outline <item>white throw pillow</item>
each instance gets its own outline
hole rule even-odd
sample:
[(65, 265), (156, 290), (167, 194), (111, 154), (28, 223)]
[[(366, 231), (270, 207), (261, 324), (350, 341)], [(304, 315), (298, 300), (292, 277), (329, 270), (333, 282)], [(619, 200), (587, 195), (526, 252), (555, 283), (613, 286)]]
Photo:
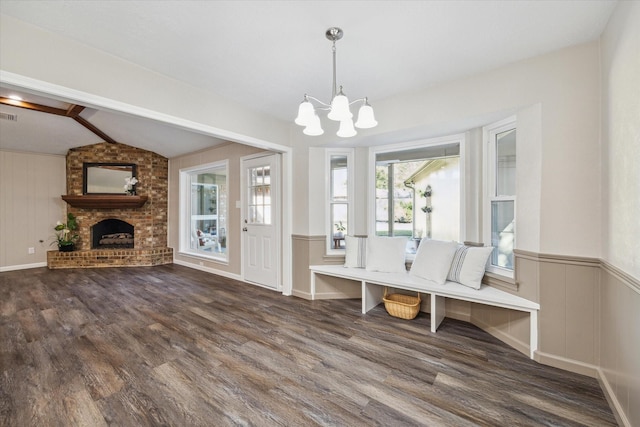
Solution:
[(468, 247), (460, 244), (453, 259), (447, 279), (475, 289), (480, 289), (482, 279), (484, 275), (488, 259), (494, 248), (492, 247)]
[(357, 237), (346, 235), (345, 238), (345, 267), (358, 268), (365, 268), (366, 264), (366, 253), (367, 237)]
[(368, 237), (366, 247), (366, 271), (394, 272), (406, 272), (405, 259), (405, 250), (407, 241), (407, 237)]
[(410, 274), (422, 278), (432, 281), (438, 284), (444, 284), (447, 278), (458, 244), (458, 242), (433, 240), (424, 238), (421, 242), (418, 248), (415, 258), (411, 267)]

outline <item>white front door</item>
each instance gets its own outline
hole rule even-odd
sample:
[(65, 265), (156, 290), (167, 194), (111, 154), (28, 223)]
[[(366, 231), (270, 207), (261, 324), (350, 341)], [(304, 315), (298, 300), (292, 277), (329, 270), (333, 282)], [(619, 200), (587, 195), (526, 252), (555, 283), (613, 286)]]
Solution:
[(243, 183), (242, 208), (243, 217), (242, 222), (242, 230), (243, 274), (244, 280), (266, 287), (280, 290), (281, 286), (280, 273), (280, 242), (279, 155), (275, 154), (256, 158), (243, 159), (242, 163)]

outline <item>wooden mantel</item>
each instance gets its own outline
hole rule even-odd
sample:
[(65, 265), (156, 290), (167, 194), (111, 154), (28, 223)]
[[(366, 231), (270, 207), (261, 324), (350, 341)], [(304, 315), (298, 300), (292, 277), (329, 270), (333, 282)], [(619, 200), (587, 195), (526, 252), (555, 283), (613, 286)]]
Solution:
[(99, 209), (119, 209), (140, 208), (147, 202), (148, 196), (121, 195), (101, 194), (92, 195), (61, 195), (62, 199), (70, 205), (77, 208), (90, 209), (94, 208)]

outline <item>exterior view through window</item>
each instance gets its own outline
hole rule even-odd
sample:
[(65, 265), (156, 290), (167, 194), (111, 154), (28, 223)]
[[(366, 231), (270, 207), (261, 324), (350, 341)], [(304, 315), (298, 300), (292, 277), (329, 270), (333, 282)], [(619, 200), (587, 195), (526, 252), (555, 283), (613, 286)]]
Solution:
[(226, 164), (220, 165), (212, 165), (200, 169), (185, 171), (181, 171), (181, 188), (185, 191), (187, 198), (185, 205), (183, 227), (185, 237), (182, 239), (184, 251), (206, 257), (227, 259), (227, 223), (226, 219), (227, 205), (227, 169)]
[(376, 154), (376, 194), (375, 198), (376, 236), (409, 236), (408, 252), (414, 252), (417, 246), (415, 240), (426, 238), (441, 240), (458, 240), (460, 235), (460, 170), (459, 143), (396, 152), (380, 153)]
[(515, 237), (515, 207), (516, 185), (516, 130), (512, 128), (495, 134), (495, 138), (492, 142), (494, 146), (492, 151), (494, 155), (491, 160), (494, 167), (494, 180), (490, 196), (491, 210), (491, 245), (496, 248), (491, 257), (491, 265), (509, 270), (514, 270), (513, 252)]
[(248, 212), (250, 224), (262, 224), (269, 225), (272, 223), (271, 212), (271, 171), (269, 166), (262, 166), (248, 169), (248, 180), (249, 184), (248, 193)]
[(346, 155), (330, 155), (330, 171), (331, 175), (330, 192), (330, 218), (333, 230), (332, 235), (331, 249), (345, 249), (345, 241), (344, 237), (349, 231), (348, 210), (349, 212), (348, 187), (348, 159)]

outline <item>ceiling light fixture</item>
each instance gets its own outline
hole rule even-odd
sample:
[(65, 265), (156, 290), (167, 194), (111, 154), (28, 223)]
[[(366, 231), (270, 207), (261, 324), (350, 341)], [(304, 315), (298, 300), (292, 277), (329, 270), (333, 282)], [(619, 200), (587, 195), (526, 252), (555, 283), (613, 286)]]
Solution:
[[(337, 91), (336, 76), (336, 49), (335, 42), (343, 37), (343, 32), (340, 28), (332, 27), (327, 30), (325, 34), (326, 38), (332, 42), (333, 66), (333, 78), (332, 99), (330, 104), (325, 103), (314, 97), (305, 94), (303, 102), (299, 105), (298, 114), (295, 123), (306, 128), (302, 132), (307, 135), (314, 136), (322, 135), (324, 131), (321, 126), (321, 122), (316, 110), (330, 111), (327, 116), (330, 120), (339, 121), (340, 125), (337, 135), (341, 137), (350, 137), (355, 136), (357, 132), (354, 127), (353, 116), (350, 110), (350, 105), (355, 103), (362, 102), (355, 125), (356, 128), (365, 129), (374, 127), (379, 123), (375, 120), (373, 110), (366, 97), (350, 102), (343, 92), (342, 85)], [(314, 101), (320, 105), (315, 108), (311, 101)]]

